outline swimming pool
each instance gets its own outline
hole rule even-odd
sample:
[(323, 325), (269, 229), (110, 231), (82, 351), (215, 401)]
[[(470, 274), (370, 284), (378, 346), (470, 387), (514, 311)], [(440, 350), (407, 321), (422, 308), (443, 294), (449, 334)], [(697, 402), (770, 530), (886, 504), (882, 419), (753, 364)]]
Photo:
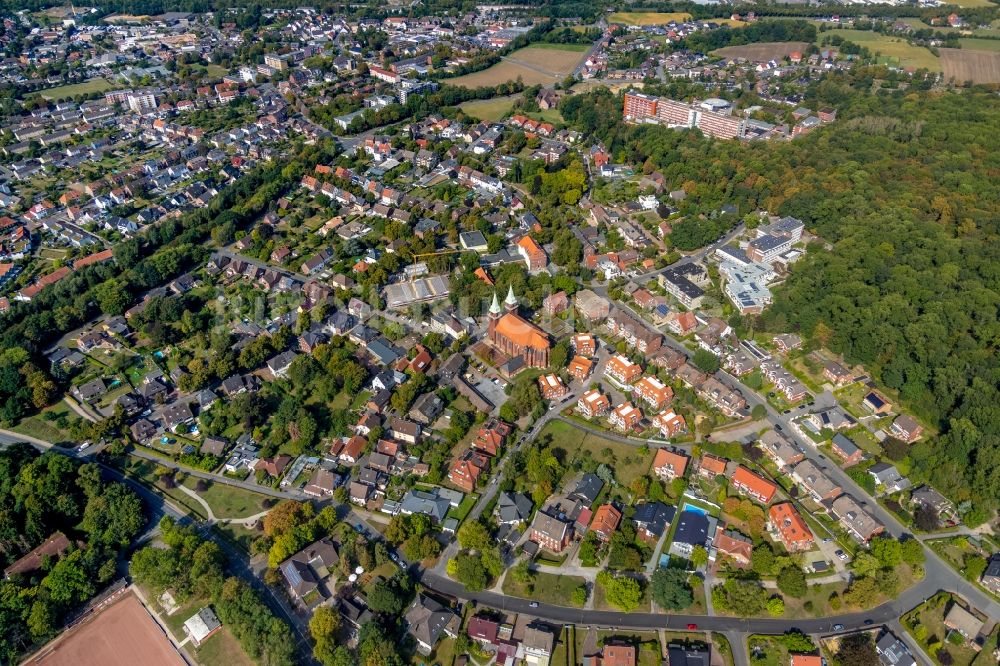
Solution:
[(703, 515), (708, 515), (708, 511), (701, 507), (687, 503), (685, 502), (681, 507), (681, 512), (689, 511)]

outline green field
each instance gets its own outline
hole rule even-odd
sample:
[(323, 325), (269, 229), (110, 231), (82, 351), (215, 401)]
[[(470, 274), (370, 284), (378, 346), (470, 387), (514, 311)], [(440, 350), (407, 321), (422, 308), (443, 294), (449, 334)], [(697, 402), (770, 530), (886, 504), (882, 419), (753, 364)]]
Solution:
[(552, 50), (578, 52), (582, 53), (587, 51), (591, 46), (591, 44), (561, 43), (552, 43), (537, 42), (532, 43), (532, 47), (536, 48)]
[(643, 456), (638, 446), (615, 441), (587, 432), (579, 430), (561, 421), (553, 421), (548, 423), (539, 435), (540, 439), (550, 438), (551, 447), (564, 449), (567, 454), (566, 459), (568, 464), (576, 457), (588, 458), (605, 463), (615, 470), (615, 476), (622, 486), (629, 487), (633, 481), (649, 472), (654, 453), (649, 451)]
[(582, 607), (573, 603), (573, 591), (585, 582), (584, 577), (552, 574), (541, 572), (535, 572), (529, 583), (519, 583), (514, 581), (510, 575), (505, 577), (502, 587), (504, 593), (513, 596), (537, 600), (551, 604), (570, 607)]
[(974, 50), (985, 51), (1000, 52), (1000, 39), (988, 39), (966, 38), (960, 38), (959, 42), (963, 50)]
[(872, 52), (873, 56), (880, 56), (878, 61), (901, 67), (925, 68), (931, 71), (941, 71), (941, 66), (939, 58), (926, 48), (908, 44), (905, 39), (879, 34), (874, 32), (850, 29), (838, 29), (819, 33), (817, 39), (817, 45), (821, 44), (823, 39), (834, 34), (854, 43), (867, 48)]
[(11, 430), (25, 435), (53, 443), (69, 442), (70, 438), (69, 432), (59, 427), (56, 420), (66, 419), (67, 424), (81, 420), (69, 407), (65, 401), (61, 400), (38, 414), (23, 419)]
[(520, 95), (500, 97), (486, 100), (476, 100), (463, 103), (459, 107), (463, 112), (480, 120), (491, 122), (496, 122), (500, 120), (510, 112), (513, 107), (515, 101)]
[[(206, 490), (197, 492), (209, 505), (218, 519), (236, 518), (245, 518), (263, 511), (261, 503), (266, 497), (257, 493), (221, 483), (206, 480), (208, 486)], [(189, 475), (183, 483), (188, 489), (196, 490), (196, 485), (201, 479)]]
[(104, 78), (96, 78), (80, 83), (66, 85), (52, 88), (41, 91), (41, 96), (46, 99), (58, 99), (72, 97), (89, 94), (95, 92), (102, 92), (112, 89), (114, 86)]
[(659, 12), (615, 12), (608, 16), (608, 23), (635, 26), (640, 26), (664, 24), (674, 21), (679, 22), (688, 20), (692, 18), (691, 14), (686, 12), (671, 12), (667, 13)]

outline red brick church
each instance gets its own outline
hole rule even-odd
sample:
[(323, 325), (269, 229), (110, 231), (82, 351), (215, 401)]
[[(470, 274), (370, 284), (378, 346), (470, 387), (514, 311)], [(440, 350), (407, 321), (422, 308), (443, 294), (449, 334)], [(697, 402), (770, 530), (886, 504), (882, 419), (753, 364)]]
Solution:
[(519, 356), (523, 357), (525, 364), (530, 367), (548, 367), (551, 345), (548, 335), (538, 327), (522, 318), (517, 314), (518, 304), (511, 287), (504, 302), (506, 312), (502, 311), (495, 294), (489, 311), (487, 332), (490, 344), (504, 354), (512, 358)]

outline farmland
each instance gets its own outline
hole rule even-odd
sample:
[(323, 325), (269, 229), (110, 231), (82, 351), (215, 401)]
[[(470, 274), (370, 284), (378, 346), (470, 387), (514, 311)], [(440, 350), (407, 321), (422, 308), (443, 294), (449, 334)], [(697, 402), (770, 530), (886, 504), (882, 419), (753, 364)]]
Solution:
[(963, 50), (1000, 52), (1000, 39), (988, 39), (966, 38), (960, 38), (959, 42)]
[(773, 59), (779, 61), (793, 52), (805, 53), (809, 45), (804, 42), (768, 42), (741, 46), (731, 46), (716, 50), (711, 54), (727, 58), (743, 58), (756, 62), (766, 62)]
[(560, 81), (573, 72), (583, 57), (583, 53), (574, 45), (561, 45), (554, 44), (541, 47), (532, 45), (513, 52), (502, 61), (482, 71), (446, 80), (448, 84), (463, 87), (474, 88), (484, 86), (493, 86), (520, 78), (525, 85), (548, 85)]
[(608, 23), (635, 26), (660, 25), (668, 23), (671, 21), (682, 22), (692, 18), (691, 14), (684, 12), (671, 12), (667, 13), (653, 12), (616, 12), (608, 16)]
[(816, 44), (821, 44), (826, 37), (835, 34), (846, 40), (869, 49), (873, 55), (882, 56), (879, 60), (883, 63), (900, 67), (925, 68), (931, 71), (941, 71), (941, 62), (931, 51), (923, 47), (909, 44), (905, 39), (876, 33), (869, 31), (846, 29), (840, 29), (819, 34)]
[(112, 88), (112, 84), (105, 79), (99, 77), (80, 83), (61, 86), (44, 90), (40, 93), (43, 98), (51, 100), (68, 98), (80, 95), (85, 95), (96, 92), (103, 92)]
[(945, 81), (953, 79), (957, 82), (972, 81), (976, 83), (1000, 83), (1000, 51), (978, 51), (941, 48), (940, 52)]

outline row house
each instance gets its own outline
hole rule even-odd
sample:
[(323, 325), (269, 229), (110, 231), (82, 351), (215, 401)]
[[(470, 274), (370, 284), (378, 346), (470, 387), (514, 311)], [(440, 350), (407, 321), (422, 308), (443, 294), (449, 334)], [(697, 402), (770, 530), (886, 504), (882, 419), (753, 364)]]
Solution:
[(713, 377), (708, 377), (698, 390), (699, 394), (728, 417), (734, 417), (748, 405), (742, 395), (737, 391), (729, 388)]
[(844, 529), (860, 542), (866, 544), (875, 536), (883, 532), (885, 528), (873, 517), (850, 495), (843, 494), (832, 502), (831, 511)]
[(807, 396), (808, 392), (805, 385), (789, 371), (773, 360), (769, 360), (761, 363), (760, 368), (763, 375), (766, 379), (774, 385), (776, 390), (781, 392), (789, 402), (797, 402)]
[(623, 339), (629, 345), (644, 355), (650, 355), (657, 351), (662, 345), (662, 335), (649, 329), (645, 325), (623, 311), (615, 308), (609, 315), (606, 325), (612, 334)]
[(759, 447), (769, 459), (773, 461), (780, 471), (785, 472), (805, 457), (802, 451), (774, 430), (768, 430), (761, 437), (758, 443)]

